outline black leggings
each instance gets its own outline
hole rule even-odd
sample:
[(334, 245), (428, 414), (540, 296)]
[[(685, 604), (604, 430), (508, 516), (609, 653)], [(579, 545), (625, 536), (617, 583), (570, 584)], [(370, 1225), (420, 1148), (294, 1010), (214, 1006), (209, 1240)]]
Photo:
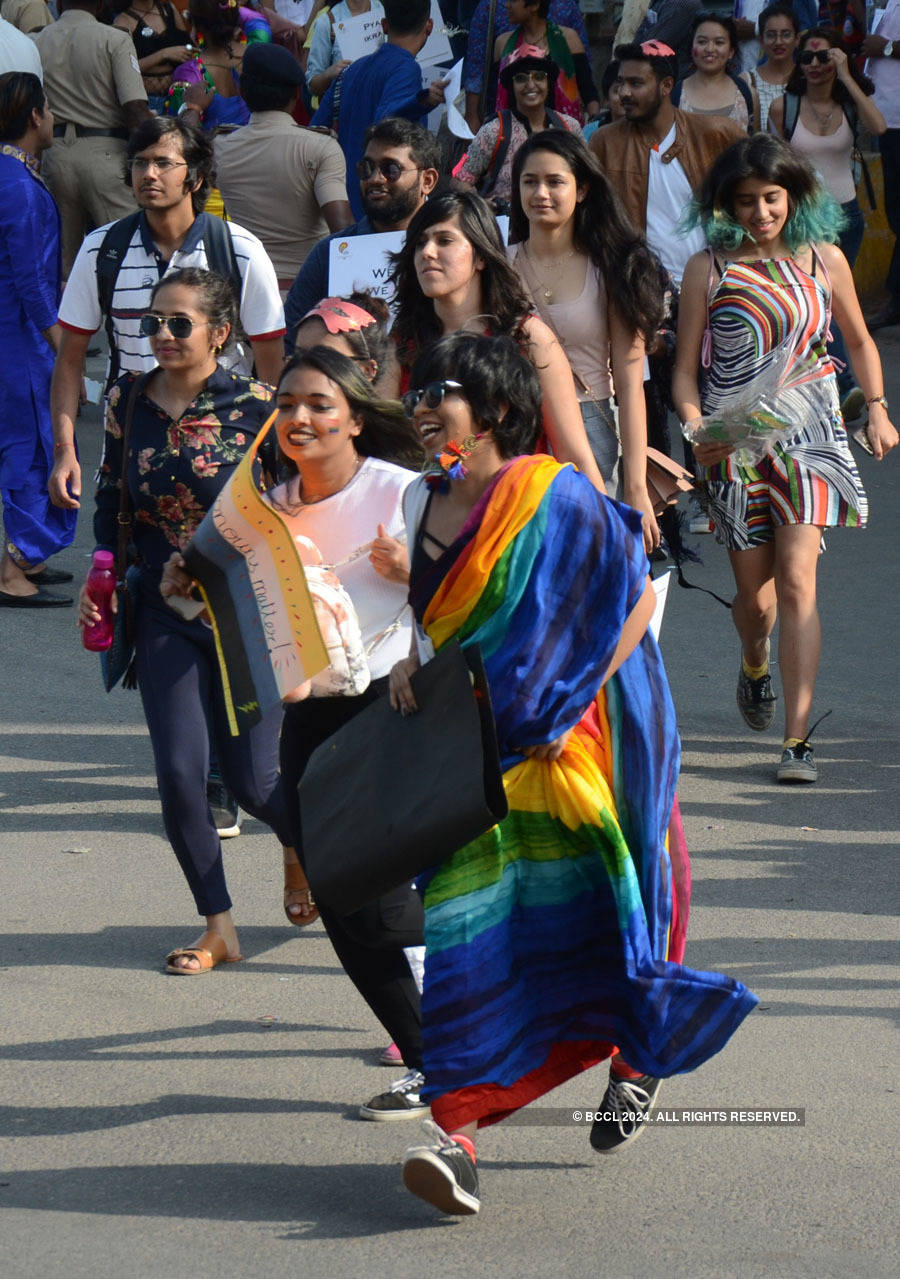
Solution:
[(138, 611), (136, 634), (137, 678), (154, 753), (165, 830), (202, 916), (227, 911), (232, 905), (226, 884), (220, 843), (206, 797), (210, 736), (214, 737), (223, 779), (243, 809), (270, 826), (282, 844), (290, 844), (290, 827), (278, 771), (278, 737), (281, 715), (280, 706), (273, 709), (256, 726), (236, 737), (230, 735), (212, 631), (198, 621), (187, 622), (168, 607), (151, 606), (144, 598)]
[[(399, 1049), (407, 1067), (421, 1070), (422, 1053), (420, 996), (402, 948), (424, 945), (424, 914), (420, 896), (407, 884), (350, 915), (341, 917), (318, 903), (322, 920), (337, 955), (351, 980)], [(303, 861), (301, 823), (297, 785), (315, 748), (379, 696), (386, 695), (386, 677), (375, 681), (358, 697), (322, 697), (285, 705), (281, 737), (281, 772), (294, 846)], [(348, 793), (352, 800), (352, 779), (348, 779)]]

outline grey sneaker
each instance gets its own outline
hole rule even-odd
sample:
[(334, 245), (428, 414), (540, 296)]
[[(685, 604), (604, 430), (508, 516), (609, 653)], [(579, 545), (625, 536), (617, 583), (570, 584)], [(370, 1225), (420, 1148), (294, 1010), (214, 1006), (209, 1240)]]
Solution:
[(413, 1069), (408, 1071), (402, 1078), (394, 1082), (388, 1091), (377, 1095), (358, 1109), (361, 1118), (374, 1121), (387, 1121), (417, 1117), (422, 1118), (429, 1113), (429, 1106), (420, 1100), (419, 1092), (424, 1082), (424, 1076), (418, 1071)]
[(402, 1169), (403, 1182), (411, 1192), (445, 1213), (456, 1215), (475, 1215), (480, 1209), (478, 1177), (474, 1161), (463, 1147), (449, 1138), (433, 1121), (424, 1121), (423, 1126), (429, 1134), (435, 1138), (434, 1144), (410, 1148), (406, 1153)]
[[(736, 695), (738, 707), (743, 718), (749, 727), (755, 731), (765, 731), (771, 724), (774, 717), (777, 698), (772, 686), (770, 672), (757, 679), (752, 679), (746, 675), (741, 664)], [(766, 651), (768, 660), (769, 644), (767, 640)]]
[(610, 1070), (608, 1086), (591, 1129), (590, 1144), (596, 1150), (602, 1153), (613, 1152), (640, 1135), (646, 1125), (646, 1118), (652, 1108), (661, 1085), (660, 1079), (644, 1075), (634, 1079), (620, 1079)]
[(814, 761), (812, 749), (806, 740), (797, 745), (784, 748), (777, 771), (777, 782), (782, 783), (813, 783), (817, 781), (817, 768)]

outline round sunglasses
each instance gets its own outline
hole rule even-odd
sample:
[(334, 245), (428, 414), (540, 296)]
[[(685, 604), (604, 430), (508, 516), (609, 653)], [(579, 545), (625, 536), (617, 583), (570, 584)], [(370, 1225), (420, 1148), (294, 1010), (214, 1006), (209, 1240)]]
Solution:
[(355, 170), (358, 178), (364, 181), (370, 180), (377, 172), (390, 184), (396, 183), (404, 174), (412, 172), (421, 172), (421, 168), (405, 168), (396, 161), (392, 160), (373, 161), (367, 157), (356, 163)]
[(439, 407), (447, 393), (462, 390), (462, 384), (452, 380), (444, 380), (437, 382), (430, 383), (424, 388), (411, 390), (405, 393), (402, 398), (402, 403), (407, 416), (411, 417), (423, 398), (427, 409), (435, 409)]
[(185, 339), (189, 337), (196, 323), (186, 315), (175, 315), (169, 316), (151, 312), (147, 312), (141, 317), (140, 326), (141, 335), (152, 337), (157, 335), (164, 325), (168, 330), (171, 336), (177, 339)]

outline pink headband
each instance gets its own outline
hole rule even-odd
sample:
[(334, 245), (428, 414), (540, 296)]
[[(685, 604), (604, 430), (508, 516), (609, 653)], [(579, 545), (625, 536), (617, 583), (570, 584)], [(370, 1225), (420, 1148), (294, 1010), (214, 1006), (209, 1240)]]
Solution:
[(669, 46), (662, 42), (654, 39), (641, 43), (640, 47), (642, 52), (646, 55), (652, 57), (672, 57), (676, 56), (675, 50)]
[(324, 324), (329, 333), (333, 335), (360, 330), (378, 322), (371, 314), (355, 304), (338, 297), (330, 297), (322, 300), (318, 305), (303, 316), (301, 323), (310, 318), (319, 318)]

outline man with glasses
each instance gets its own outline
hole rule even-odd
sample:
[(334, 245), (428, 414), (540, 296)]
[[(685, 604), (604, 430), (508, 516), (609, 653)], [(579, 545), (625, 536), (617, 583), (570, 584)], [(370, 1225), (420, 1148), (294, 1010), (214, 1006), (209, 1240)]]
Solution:
[(155, 365), (148, 338), (140, 332), (141, 317), (148, 306), (151, 289), (168, 272), (191, 266), (210, 269), (210, 245), (215, 239), (224, 244), (227, 273), (241, 279), (239, 315), (250, 343), (259, 379), (275, 384), (283, 362), (283, 312), (274, 269), (259, 239), (234, 222), (212, 228), (212, 216), (202, 211), (210, 188), (212, 145), (200, 128), (180, 118), (152, 117), (130, 136), (127, 153), (130, 181), (141, 212), (112, 226), (123, 227), (127, 235), (107, 308), (100, 302), (105, 260), (111, 252), (111, 226), (102, 227), (88, 235), (78, 253), (60, 305), (59, 321), (62, 332), (51, 387), (51, 404), (56, 456), (50, 483), (51, 498), (59, 507), (78, 508), (81, 486), (80, 469), (75, 450), (75, 425), (83, 364), (90, 339), (106, 320), (110, 345), (110, 381), (124, 371), (147, 371)]
[(353, 188), (352, 177), (363, 155), (367, 126), (390, 116), (418, 120), (442, 102), (445, 79), (434, 80), (427, 90), (422, 88), (422, 73), (416, 57), (424, 46), (431, 31), (430, 0), (385, 0), (382, 26), (387, 40), (374, 53), (358, 59), (337, 76), (323, 97), (311, 123), (333, 129), (347, 160), (348, 192), (354, 215), (358, 218), (364, 213), (361, 198)]
[[(441, 166), (441, 153), (436, 138), (420, 125), (402, 118), (390, 118), (371, 125), (365, 132), (363, 157), (357, 166), (360, 201), (364, 214), (359, 221), (336, 234), (343, 239), (359, 235), (404, 230), (437, 184)], [(329, 294), (329, 244), (336, 236), (332, 235), (319, 243), (310, 253), (292, 285), (285, 304), (286, 325), (291, 347), (296, 328), (302, 318)]]

